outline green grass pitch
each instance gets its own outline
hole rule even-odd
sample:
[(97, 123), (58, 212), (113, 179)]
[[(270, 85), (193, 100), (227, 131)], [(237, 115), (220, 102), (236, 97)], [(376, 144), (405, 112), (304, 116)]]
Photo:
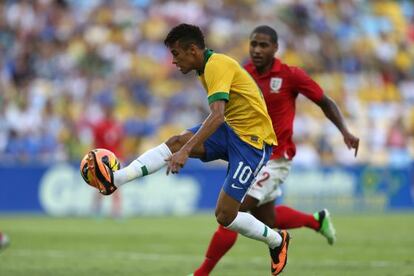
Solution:
[[(0, 216), (0, 229), (8, 233), (12, 241), (11, 246), (0, 253), (0, 275), (5, 276), (86, 275), (90, 276), (99, 275), (188, 275), (201, 262), (209, 240), (216, 226), (213, 213), (186, 217), (146, 217), (121, 220), (76, 218), (20, 217)], [(414, 274), (414, 213), (393, 213), (380, 215), (332, 215), (339, 235), (337, 245), (329, 246), (323, 237), (309, 229), (291, 230), (292, 237), (289, 253), (288, 264), (283, 275), (316, 275), (320, 276), (331, 275), (337, 276), (348, 275), (396, 275), (401, 276)], [(265, 244), (240, 237), (235, 246), (216, 268), (212, 276), (245, 276), (270, 275), (268, 253)]]

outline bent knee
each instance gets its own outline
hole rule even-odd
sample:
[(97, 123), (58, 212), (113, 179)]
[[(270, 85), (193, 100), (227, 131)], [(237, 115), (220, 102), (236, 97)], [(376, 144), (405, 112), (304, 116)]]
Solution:
[(186, 142), (188, 140), (186, 140), (184, 135), (175, 135), (171, 137), (164, 143), (170, 148), (170, 149), (173, 153), (178, 151)]
[(236, 218), (237, 214), (237, 212), (231, 212), (224, 210), (217, 209), (215, 213), (216, 219), (219, 224), (225, 227), (229, 226), (234, 220)]

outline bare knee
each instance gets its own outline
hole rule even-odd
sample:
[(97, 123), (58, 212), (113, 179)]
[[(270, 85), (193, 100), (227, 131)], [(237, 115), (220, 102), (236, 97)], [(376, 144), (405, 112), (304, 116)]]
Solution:
[(187, 130), (178, 135), (175, 135), (169, 138), (165, 143), (168, 146), (172, 153), (174, 153), (180, 150), (184, 144), (188, 142), (194, 134), (191, 132)]
[(217, 222), (221, 225), (226, 227), (227, 226), (231, 224), (233, 222), (237, 215), (237, 212), (236, 212), (229, 210), (218, 208), (217, 207), (215, 214)]
[(178, 151), (186, 142), (185, 138), (184, 140), (184, 135), (175, 135), (171, 137), (164, 143), (168, 146), (172, 153), (174, 153)]

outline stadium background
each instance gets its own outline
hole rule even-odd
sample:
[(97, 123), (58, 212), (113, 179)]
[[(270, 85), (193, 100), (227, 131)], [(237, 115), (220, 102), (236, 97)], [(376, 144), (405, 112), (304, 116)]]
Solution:
[[(349, 217), (358, 212), (373, 220), (367, 229), (386, 229), (387, 220), (400, 227), (396, 233), (405, 234), (413, 224), (414, 192), (414, 1), (373, 1), (351, 0), (338, 1), (248, 0), (148, 1), (52, 0), (22, 1), (0, 0), (0, 230), (9, 231), (15, 245), (0, 258), (0, 275), (24, 275), (35, 268), (22, 266), (20, 272), (6, 265), (22, 259), (33, 260), (27, 248), (19, 244), (28, 229), (41, 222), (46, 225), (37, 232), (45, 235), (74, 223), (95, 229), (101, 227), (95, 221), (55, 218), (80, 216), (95, 217), (114, 216), (132, 227), (158, 220), (160, 224), (186, 219), (168, 215), (186, 215), (208, 213), (194, 218), (207, 223), (202, 240), (207, 240), (214, 227), (211, 213), (226, 168), (219, 162), (205, 166), (193, 160), (179, 176), (167, 177), (162, 173), (122, 188), (117, 198), (102, 198), (81, 182), (77, 166), (84, 153), (96, 144), (95, 126), (102, 122), (123, 129), (114, 150), (125, 163), (173, 134), (202, 121), (208, 112), (203, 90), (194, 75), (182, 76), (171, 63), (171, 57), (162, 42), (170, 27), (181, 22), (199, 24), (205, 33), (208, 46), (216, 51), (228, 54), (242, 63), (248, 59), (248, 35), (256, 25), (265, 24), (275, 27), (279, 34), (279, 57), (286, 63), (303, 67), (338, 104), (346, 117), (349, 127), (361, 140), (357, 159), (347, 150), (338, 131), (323, 116), (321, 111), (303, 98), (298, 99), (295, 126), (295, 139), (298, 149), (283, 201), (292, 206), (309, 212), (328, 206), (345, 232), (356, 227), (362, 223)], [(345, 252), (349, 262), (338, 264), (348, 268), (369, 267), (377, 275), (400, 268), (403, 275), (414, 262), (408, 248), (414, 248), (413, 238), (409, 238), (392, 245), (404, 244), (402, 249), (390, 259), (400, 261), (394, 266), (374, 253), (370, 263), (357, 263)], [(117, 228), (116, 221), (110, 219), (101, 224), (110, 229)], [(200, 242), (191, 255), (202, 255), (203, 246)], [(307, 264), (296, 261), (296, 269), (308, 269)], [(149, 270), (141, 275), (161, 275)], [(37, 267), (39, 275), (50, 275)], [(197, 264), (195, 260), (183, 274)], [(49, 249), (44, 256), (55, 255)], [(238, 266), (236, 260), (227, 266)], [(305, 243), (313, 244), (310, 237)], [(333, 267), (339, 263), (327, 263)]]

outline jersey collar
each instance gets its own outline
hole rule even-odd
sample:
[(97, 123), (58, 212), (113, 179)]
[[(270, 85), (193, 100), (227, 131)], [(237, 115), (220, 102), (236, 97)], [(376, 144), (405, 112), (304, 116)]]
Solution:
[(201, 70), (197, 70), (198, 75), (202, 75), (204, 72), (205, 66), (207, 62), (214, 52), (213, 50), (209, 49), (205, 49), (204, 54), (204, 64), (202, 69)]
[(276, 73), (280, 71), (281, 69), (281, 61), (279, 59), (275, 58), (274, 59), (273, 65), (271, 71), (271, 72)]

